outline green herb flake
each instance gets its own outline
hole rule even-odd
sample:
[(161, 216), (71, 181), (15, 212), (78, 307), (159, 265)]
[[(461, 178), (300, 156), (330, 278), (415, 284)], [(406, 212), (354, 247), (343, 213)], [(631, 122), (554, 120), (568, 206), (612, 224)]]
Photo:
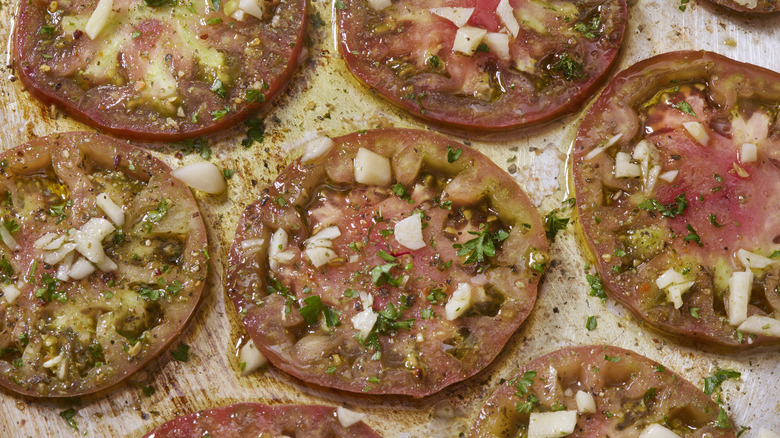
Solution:
[(566, 229), (570, 219), (568, 218), (560, 218), (557, 216), (558, 210), (554, 209), (548, 213), (545, 217), (545, 221), (546, 235), (548, 239), (552, 241), (555, 237), (559, 231)]
[(586, 320), (586, 328), (588, 331), (592, 331), (596, 329), (597, 327), (597, 316), (588, 316)]
[(692, 317), (698, 320), (699, 319), (700, 319), (699, 313), (700, 309), (699, 307), (689, 307), (689, 312)]
[[(212, 85), (211, 89), (210, 90), (216, 94), (221, 98), (225, 98), (227, 95), (227, 91), (224, 86), (223, 82), (221, 80), (217, 78)], [(221, 23), (221, 19), (219, 19), (220, 21)]]
[(725, 224), (718, 224), (716, 215), (714, 214), (710, 214), (709, 217), (709, 219), (712, 225), (718, 228), (725, 226)]
[(223, 118), (224, 117), (229, 113), (230, 109), (226, 107), (221, 110), (216, 110), (211, 113), (213, 121), (217, 121)]
[(704, 392), (710, 397), (716, 390), (718, 390), (723, 382), (729, 379), (737, 379), (741, 377), (741, 373), (736, 371), (725, 369), (717, 369), (713, 374), (713, 375), (705, 378)]
[(74, 417), (77, 412), (74, 408), (69, 408), (59, 413), (60, 417), (72, 428), (78, 430), (78, 425)]
[(715, 424), (716, 427), (726, 429), (731, 429), (732, 425), (727, 413), (721, 406)]
[(44, 25), (39, 28), (38, 33), (40, 35), (51, 35), (55, 32), (55, 27), (51, 25)]
[(382, 259), (387, 262), (396, 262), (397, 258), (388, 253), (383, 250), (378, 251), (378, 256)]
[[(215, 18), (211, 18), (206, 20), (207, 25), (213, 25), (222, 23), (223, 21), (221, 17), (217, 17)], [(223, 97), (225, 96), (220, 96)]]
[(490, 50), (487, 44), (483, 42), (478, 45), (475, 51), (477, 53), (483, 52), (484, 53), (488, 53), (491, 51)]
[(342, 0), (337, 0), (335, 3), (335, 8), (338, 10), (344, 10), (346, 9), (346, 5), (344, 4)]
[(687, 242), (691, 241), (695, 242), (698, 246), (702, 247), (704, 246), (699, 236), (694, 229), (689, 223), (686, 227), (686, 228), (689, 232), (689, 234), (684, 237), (683, 240)]
[(171, 354), (174, 359), (180, 362), (187, 362), (189, 358), (189, 353), (190, 347), (183, 343), (179, 343), (177, 347)]
[(428, 59), (427, 61), (430, 66), (435, 69), (439, 69), (442, 65), (441, 61), (438, 56), (434, 55), (431, 55)]
[(337, 367), (335, 366), (329, 366), (326, 370), (325, 372), (328, 374), (335, 374), (336, 370), (337, 372)]
[(577, 79), (583, 79), (585, 76), (584, 68), (583, 64), (573, 59), (567, 51), (562, 54), (558, 55), (558, 60), (549, 66), (550, 70), (560, 72), (566, 80), (571, 81)]
[(687, 101), (683, 100), (674, 105), (673, 103), (672, 107), (681, 111), (686, 114), (693, 116), (697, 116), (696, 115), (691, 106)]
[(622, 357), (617, 356), (613, 357), (613, 356), (606, 355), (605, 354), (604, 359), (611, 362), (616, 363), (620, 362), (621, 358)]
[(247, 89), (245, 93), (245, 99), (248, 103), (261, 102), (259, 103), (265, 102), (265, 96), (260, 90), (254, 89)]
[(467, 233), (478, 236), (462, 244), (454, 244), (452, 247), (458, 249), (457, 255), (461, 257), (465, 257), (464, 264), (472, 264), (484, 262), (487, 257), (494, 257), (496, 253), (496, 245), (508, 237), (510, 234), (502, 229), (492, 234), (487, 227), (483, 224), (479, 232), (470, 231)]
[(155, 392), (155, 388), (150, 386), (144, 386), (146, 387), (142, 387), (142, 391), (144, 395), (144, 396), (148, 397), (152, 396)]
[(589, 295), (592, 296), (597, 297), (603, 300), (606, 300), (607, 296), (603, 288), (603, 285), (600, 279), (596, 276), (588, 274), (586, 275), (586, 279), (589, 284), (591, 288)]
[(447, 159), (449, 163), (453, 163), (460, 158), (460, 157), (462, 153), (462, 149), (461, 148), (455, 149), (448, 145), (447, 148)]
[(219, 13), (221, 0), (210, 0), (210, 1), (213, 11), (218, 12)]

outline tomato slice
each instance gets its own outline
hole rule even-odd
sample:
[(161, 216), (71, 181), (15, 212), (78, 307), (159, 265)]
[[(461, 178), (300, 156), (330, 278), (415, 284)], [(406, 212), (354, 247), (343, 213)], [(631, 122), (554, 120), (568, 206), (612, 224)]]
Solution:
[[(543, 123), (578, 110), (605, 77), (615, 59), (623, 39), (627, 18), (626, 4), (623, 0), (566, 2), (513, 0), (489, 1), (399, 0), (380, 10), (374, 9), (367, 0), (344, 0), (337, 9), (339, 22), (339, 47), (348, 67), (358, 79), (390, 101), (417, 116), (459, 128), (473, 128), (485, 131), (498, 131)], [(450, 17), (456, 11), (462, 19)]]
[(237, 403), (230, 405), (206, 410), (182, 416), (167, 422), (148, 433), (144, 438), (200, 438), (206, 436), (214, 438), (270, 437), (303, 435), (313, 438), (379, 438), (378, 434), (361, 421), (344, 428), (335, 409), (327, 406), (307, 405), (292, 405), (270, 406), (257, 403)]
[(631, 351), (609, 346), (578, 346), (556, 351), (533, 360), (499, 388), (485, 403), (470, 434), (472, 438), (490, 437), (507, 438), (519, 436), (529, 431), (529, 420), (544, 423), (551, 413), (558, 421), (556, 427), (563, 427), (560, 415), (573, 411), (570, 437), (635, 437), (645, 430), (664, 427), (682, 437), (736, 437), (736, 433), (724, 409), (684, 378), (658, 363)]
[(780, 74), (707, 52), (674, 52), (647, 59), (618, 74), (585, 117), (575, 140), (573, 173), (578, 208), (585, 236), (598, 261), (597, 266), (609, 293), (654, 328), (704, 342), (739, 348), (780, 341), (780, 299), (777, 292), (780, 276), (778, 222), (775, 206), (780, 204), (780, 172), (777, 165), (780, 148)]
[[(147, 0), (49, 2), (36, 0), (20, 5), (14, 40), (16, 72), (31, 94), (46, 104), (56, 104), (78, 120), (119, 136), (155, 140), (174, 140), (194, 137), (224, 129), (266, 105), (281, 91), (294, 71), (303, 46), (306, 18), (306, 0), (257, 1), (217, 0), (204, 2)], [(108, 16), (104, 26), (93, 26), (105, 5)]]
[(207, 244), (205, 228), (190, 189), (171, 177), (169, 168), (147, 152), (106, 136), (89, 133), (68, 133), (39, 138), (0, 155), (2, 198), (0, 209), (4, 230), (0, 230), (0, 291), (0, 385), (12, 391), (32, 396), (67, 397), (99, 391), (126, 378), (165, 350), (183, 329), (197, 305), (204, 286), (207, 268), (204, 252)]
[[(226, 289), (253, 341), (275, 366), (305, 381), (354, 392), (426, 395), (474, 375), (492, 361), (530, 312), (536, 297), (537, 283), (547, 260), (545, 235), (539, 214), (514, 180), (482, 154), (440, 136), (419, 131), (388, 129), (353, 134), (333, 139), (332, 149), (323, 157), (291, 164), (242, 216), (230, 254)], [(385, 170), (380, 182), (355, 183), (367, 155), (375, 158)]]

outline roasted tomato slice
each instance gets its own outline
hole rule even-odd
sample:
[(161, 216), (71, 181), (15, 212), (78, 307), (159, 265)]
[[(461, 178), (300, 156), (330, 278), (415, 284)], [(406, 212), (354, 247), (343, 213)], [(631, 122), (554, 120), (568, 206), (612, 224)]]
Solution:
[(301, 436), (313, 438), (379, 438), (380, 436), (358, 418), (363, 416), (341, 408), (335, 409), (327, 406), (309, 405), (292, 405), (270, 406), (257, 403), (238, 403), (232, 405), (206, 410), (183, 416), (167, 422), (147, 434), (144, 438), (199, 438), (207, 436), (213, 438), (227, 438)]
[(780, 157), (780, 74), (707, 52), (673, 52), (642, 61), (617, 75), (583, 120), (574, 146), (573, 169), (578, 209), (585, 237), (598, 262), (597, 266), (609, 293), (644, 321), (661, 330), (710, 343), (739, 348), (780, 341), (780, 231), (780, 171), (777, 164)]
[(310, 143), (304, 156), (285, 170), (242, 215), (230, 256), (226, 288), (250, 337), (275, 366), (305, 381), (356, 392), (427, 395), (475, 374), (489, 364), (528, 315), (535, 301), (537, 284), (547, 260), (545, 235), (539, 214), (513, 179), (482, 154), (442, 137), (420, 131), (392, 129), (353, 134), (331, 140), (323, 138)]
[(139, 139), (170, 140), (193, 137), (217, 131), (237, 122), (269, 102), (284, 86), (294, 71), (303, 46), (306, 0), (217, 0), (204, 2), (156, 0), (102, 1), (69, 0), (56, 2), (33, 0), (21, 3), (14, 39), (16, 69), (20, 78), (31, 94), (46, 103), (55, 103), (77, 119), (117, 135)]
[(360, 80), (392, 102), (418, 116), (458, 127), (494, 131), (540, 124), (577, 110), (601, 82), (615, 59), (623, 39), (627, 18), (626, 4), (623, 0), (549, 1), (505, 0), (495, 1), (455, 0), (406, 0), (392, 1), (343, 0), (337, 8), (339, 23), (339, 47), (348, 67)]
[(66, 133), (37, 139), (0, 154), (1, 185), (0, 268), (0, 385), (12, 391), (33, 396), (62, 397), (95, 392), (126, 378), (162, 352), (180, 333), (196, 307), (204, 287), (206, 272), (206, 232), (191, 190), (170, 176), (168, 167), (144, 151), (105, 136), (89, 133)]
[(736, 434), (725, 410), (692, 384), (658, 363), (631, 351), (609, 346), (581, 346), (559, 350), (533, 360), (499, 388), (485, 403), (471, 431), (471, 438), (511, 438), (523, 436), (612, 437), (662, 436), (734, 438)]

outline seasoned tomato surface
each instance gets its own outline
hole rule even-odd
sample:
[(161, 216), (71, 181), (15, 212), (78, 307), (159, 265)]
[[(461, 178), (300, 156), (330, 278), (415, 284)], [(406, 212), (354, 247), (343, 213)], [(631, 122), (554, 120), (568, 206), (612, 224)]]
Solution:
[(204, 225), (190, 190), (170, 176), (168, 167), (144, 151), (102, 135), (87, 133), (68, 133), (39, 138), (0, 155), (0, 214), (2, 221), (0, 232), (0, 386), (27, 395), (51, 397), (73, 396), (98, 391), (127, 377), (163, 351), (176, 338), (195, 309), (204, 286), (206, 271), (204, 253), (207, 244)]
[(777, 164), (780, 157), (780, 74), (707, 52), (673, 52), (645, 60), (618, 74), (586, 116), (578, 132), (574, 148), (573, 169), (577, 203), (584, 234), (597, 259), (598, 268), (608, 292), (646, 322), (661, 330), (714, 344), (740, 348), (780, 340), (780, 214), (780, 171)]
[(338, 4), (340, 50), (349, 68), (359, 79), (394, 103), (421, 117), (457, 126), (493, 131), (542, 123), (578, 109), (604, 77), (615, 59), (623, 38), (627, 17), (626, 3), (622, 0), (546, 1), (513, 0), (489, 1), (461, 0), (397, 0), (391, 1), (345, 0)]
[(64, 1), (31, 0), (21, 2), (14, 43), (16, 72), (30, 92), (45, 103), (56, 103), (75, 118), (114, 134), (135, 138), (169, 140), (191, 137), (216, 131), (243, 118), (269, 101), (281, 90), (293, 72), (303, 45), (306, 0), (225, 0), (199, 1), (138, 0)]
[(682, 437), (734, 438), (736, 434), (725, 410), (692, 384), (662, 365), (631, 351), (609, 346), (579, 346), (556, 351), (531, 361), (512, 378), (505, 383), (489, 398), (479, 414), (470, 436), (474, 438), (510, 438), (534, 435), (538, 436), (543, 427), (555, 426), (561, 433), (547, 436), (598, 437), (673, 436), (667, 429)]
[[(357, 422), (346, 427), (342, 425), (351, 423), (351, 419), (346, 419), (343, 413), (337, 414), (336, 409), (327, 406), (303, 405), (268, 406), (257, 403), (239, 403), (218, 408), (210, 409), (180, 417), (163, 424), (145, 436), (145, 438), (199, 438), (208, 436), (214, 438), (276, 437), (287, 436), (291, 437), (302, 436), (313, 438), (379, 438), (378, 434), (362, 422)], [(351, 417), (355, 413), (347, 412)]]
[(513, 179), (478, 152), (440, 136), (418, 131), (389, 129), (311, 142), (302, 160), (297, 160), (243, 213), (231, 251), (227, 279), (228, 292), (250, 337), (275, 366), (307, 382), (357, 392), (427, 395), (474, 374), (489, 364), (530, 312), (536, 297), (537, 283), (547, 260), (545, 235), (538, 213)]
[(780, 12), (780, 3), (776, 0), (710, 0), (712, 2), (733, 10), (740, 12), (744, 12), (754, 14), (768, 14)]

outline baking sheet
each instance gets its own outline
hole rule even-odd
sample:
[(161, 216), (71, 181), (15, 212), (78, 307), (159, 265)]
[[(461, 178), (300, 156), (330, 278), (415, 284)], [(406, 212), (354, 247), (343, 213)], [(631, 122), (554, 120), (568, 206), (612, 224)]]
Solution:
[[(424, 123), (385, 103), (354, 80), (344, 67), (335, 48), (331, 23), (332, 2), (311, 0), (309, 13), (319, 13), (325, 25), (310, 28), (308, 57), (288, 88), (275, 102), (276, 108), (265, 117), (266, 135), (264, 142), (244, 149), (245, 128), (240, 126), (209, 139), (213, 162), (222, 168), (236, 169), (226, 194), (218, 196), (197, 195), (209, 232), (212, 275), (198, 313), (180, 339), (191, 347), (189, 361), (182, 364), (166, 353), (123, 384), (100, 393), (75, 399), (41, 401), (0, 391), (0, 437), (140, 436), (175, 416), (240, 401), (339, 405), (370, 414), (365, 421), (386, 437), (456, 436), (464, 432), (494, 388), (530, 359), (565, 346), (600, 342), (630, 349), (665, 364), (701, 388), (715, 367), (739, 370), (743, 378), (723, 383), (724, 400), (735, 425), (752, 427), (745, 436), (755, 436), (760, 426), (780, 431), (780, 392), (776, 391), (780, 367), (776, 352), (727, 354), (704, 352), (643, 328), (617, 304), (589, 296), (585, 275), (588, 255), (577, 239), (574, 226), (560, 233), (549, 249), (553, 260), (541, 285), (535, 309), (493, 364), (473, 378), (425, 399), (366, 396), (329, 391), (302, 383), (270, 367), (246, 377), (240, 376), (235, 353), (243, 333), (238, 327), (231, 303), (226, 304), (221, 283), (227, 254), (240, 213), (288, 162), (301, 153), (296, 146), (318, 132), (334, 136), (362, 129), (393, 126), (429, 129)], [(639, 0), (629, 5), (630, 18), (624, 47), (612, 74), (642, 59), (671, 50), (705, 49), (780, 72), (780, 17), (740, 17), (703, 1), (689, 3), (686, 12), (679, 11), (679, 0)], [(575, 134), (579, 113), (541, 128), (517, 133), (509, 139), (489, 142), (470, 139), (472, 145), (515, 176), (535, 200), (542, 216), (571, 196), (566, 189), (566, 154)], [(50, 132), (90, 129), (31, 99), (13, 75), (12, 59), (8, 56), (0, 90), (0, 148), (6, 149)], [(0, 41), (9, 41), (17, 2), (0, 2)], [(176, 150), (157, 145), (157, 156), (174, 167), (202, 159), (196, 155), (176, 155)], [(58, 413), (75, 407), (78, 430), (71, 429)], [(589, 332), (585, 328), (586, 316), (598, 316), (598, 329)], [(152, 397), (143, 396), (142, 386), (156, 389)]]

